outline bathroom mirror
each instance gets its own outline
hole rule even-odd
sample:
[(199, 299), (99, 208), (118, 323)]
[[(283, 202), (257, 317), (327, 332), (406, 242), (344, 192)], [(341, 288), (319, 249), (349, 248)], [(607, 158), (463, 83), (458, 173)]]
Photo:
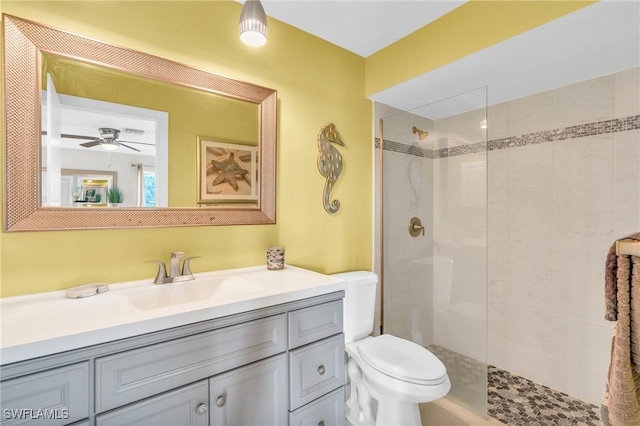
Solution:
[[(276, 90), (227, 78), (143, 53), (111, 45), (3, 14), (5, 61), (4, 65), (5, 141), (4, 230), (11, 231), (190, 226), (275, 223), (276, 113)], [(167, 207), (144, 207), (130, 199), (119, 207), (84, 202), (65, 206), (52, 205), (44, 195), (57, 168), (87, 169), (85, 160), (63, 166), (51, 161), (42, 140), (50, 137), (46, 128), (49, 111), (42, 103), (48, 98), (47, 71), (61, 68), (60, 64), (65, 64), (62, 75), (57, 76), (65, 96), (72, 98), (96, 98), (90, 87), (77, 84), (80, 80), (91, 80), (98, 69), (117, 78), (126, 77), (158, 90), (144, 95), (143, 107), (168, 112), (167, 155), (152, 168), (166, 167)], [(250, 146), (256, 163), (251, 176), (256, 182), (256, 196), (249, 202), (239, 203), (216, 199), (203, 201), (199, 191), (209, 170), (199, 163), (202, 138)], [(75, 143), (93, 145), (79, 149), (96, 150), (102, 164), (96, 169), (110, 170), (109, 153), (101, 149), (102, 141), (111, 142), (101, 127), (93, 132), (71, 132), (72, 136), (79, 136)], [(148, 103), (163, 90), (179, 91), (183, 97), (194, 97), (198, 101), (183, 108), (182, 113)], [(97, 102), (113, 102), (139, 108), (134, 96), (130, 100), (98, 98)], [(124, 125), (113, 125), (120, 131), (116, 141), (136, 142), (134, 133), (122, 137)], [(72, 201), (85, 201), (84, 192), (73, 196)], [(88, 70), (88, 78), (76, 73), (78, 69)], [(117, 183), (122, 186), (126, 180), (121, 174)], [(215, 146), (217, 156), (223, 155), (219, 146)], [(192, 129), (178, 134), (173, 129)], [(220, 165), (226, 157), (215, 157)], [(105, 120), (105, 128), (115, 128)], [(238, 176), (249, 182), (247, 175)], [(132, 147), (143, 147), (138, 145), (124, 143)], [(129, 148), (117, 146), (123, 152)]]

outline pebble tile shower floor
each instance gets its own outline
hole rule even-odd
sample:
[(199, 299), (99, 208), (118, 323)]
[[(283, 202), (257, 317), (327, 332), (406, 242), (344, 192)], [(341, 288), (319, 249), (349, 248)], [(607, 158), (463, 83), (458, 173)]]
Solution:
[[(464, 388), (469, 386), (467, 382), (480, 382), (487, 373), (488, 402), (487, 407), (489, 416), (509, 426), (562, 426), (567, 425), (600, 426), (598, 407), (558, 391), (493, 366), (488, 366), (487, 371), (485, 365), (475, 360), (437, 345), (431, 345), (427, 348), (442, 360), (450, 374), (451, 381)], [(470, 387), (469, 395), (459, 395), (464, 398), (470, 397), (472, 393), (477, 393), (477, 387)]]
[(489, 365), (488, 372), (488, 415), (510, 426), (550, 426), (577, 425), (600, 426), (598, 407), (560, 392), (495, 367)]

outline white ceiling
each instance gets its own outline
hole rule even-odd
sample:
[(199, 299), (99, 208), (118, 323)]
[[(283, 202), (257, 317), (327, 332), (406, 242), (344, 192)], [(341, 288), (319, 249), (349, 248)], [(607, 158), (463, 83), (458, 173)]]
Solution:
[[(373, 100), (405, 110), (410, 110), (433, 119), (483, 106), (484, 96), (461, 97), (434, 107), (416, 108), (484, 86), (488, 86), (488, 104), (494, 104), (629, 68), (640, 66), (640, 0), (603, 0), (556, 20), (371, 96)], [(383, 48), (463, 4), (464, 1), (445, 0), (383, 1), (351, 0), (336, 1), (298, 0), (262, 0), (266, 13), (270, 16), (365, 57)], [(479, 98), (479, 104), (470, 98)]]
[[(361, 56), (366, 57), (402, 38), (464, 4), (468, 0), (441, 0), (437, 1), (413, 0), (319, 0), (261, 0), (267, 15), (353, 52)], [(236, 0), (243, 4), (245, 0)]]

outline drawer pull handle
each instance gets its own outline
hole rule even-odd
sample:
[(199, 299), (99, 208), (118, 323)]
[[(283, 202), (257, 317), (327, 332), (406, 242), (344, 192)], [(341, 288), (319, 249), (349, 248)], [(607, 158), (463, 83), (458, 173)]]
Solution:
[(226, 394), (223, 394), (219, 396), (216, 401), (216, 406), (219, 407), (223, 407), (226, 403)]
[(204, 415), (208, 410), (208, 406), (205, 404), (203, 403), (199, 405), (198, 406), (196, 410), (196, 411), (198, 415)]
[(323, 420), (319, 422), (318, 425), (319, 426), (326, 426), (324, 420)]
[(317, 371), (320, 375), (324, 375), (325, 371), (325, 369), (324, 365), (320, 365), (317, 370)]

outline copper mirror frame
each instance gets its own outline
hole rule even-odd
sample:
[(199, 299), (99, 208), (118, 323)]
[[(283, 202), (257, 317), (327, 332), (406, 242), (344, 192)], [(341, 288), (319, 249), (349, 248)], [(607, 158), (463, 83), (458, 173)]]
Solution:
[[(193, 226), (259, 224), (275, 224), (276, 152), (276, 112), (277, 94), (275, 90), (231, 79), (147, 54), (111, 45), (85, 37), (54, 29), (7, 15), (3, 15), (4, 41), (4, 117), (5, 121), (4, 160), (4, 206), (3, 229), (7, 231), (25, 231)], [(99, 208), (95, 209), (40, 207), (40, 199), (41, 67), (41, 51), (115, 69), (153, 79), (259, 104), (259, 146), (261, 186), (258, 208), (217, 208), (205, 207), (181, 208)]]

